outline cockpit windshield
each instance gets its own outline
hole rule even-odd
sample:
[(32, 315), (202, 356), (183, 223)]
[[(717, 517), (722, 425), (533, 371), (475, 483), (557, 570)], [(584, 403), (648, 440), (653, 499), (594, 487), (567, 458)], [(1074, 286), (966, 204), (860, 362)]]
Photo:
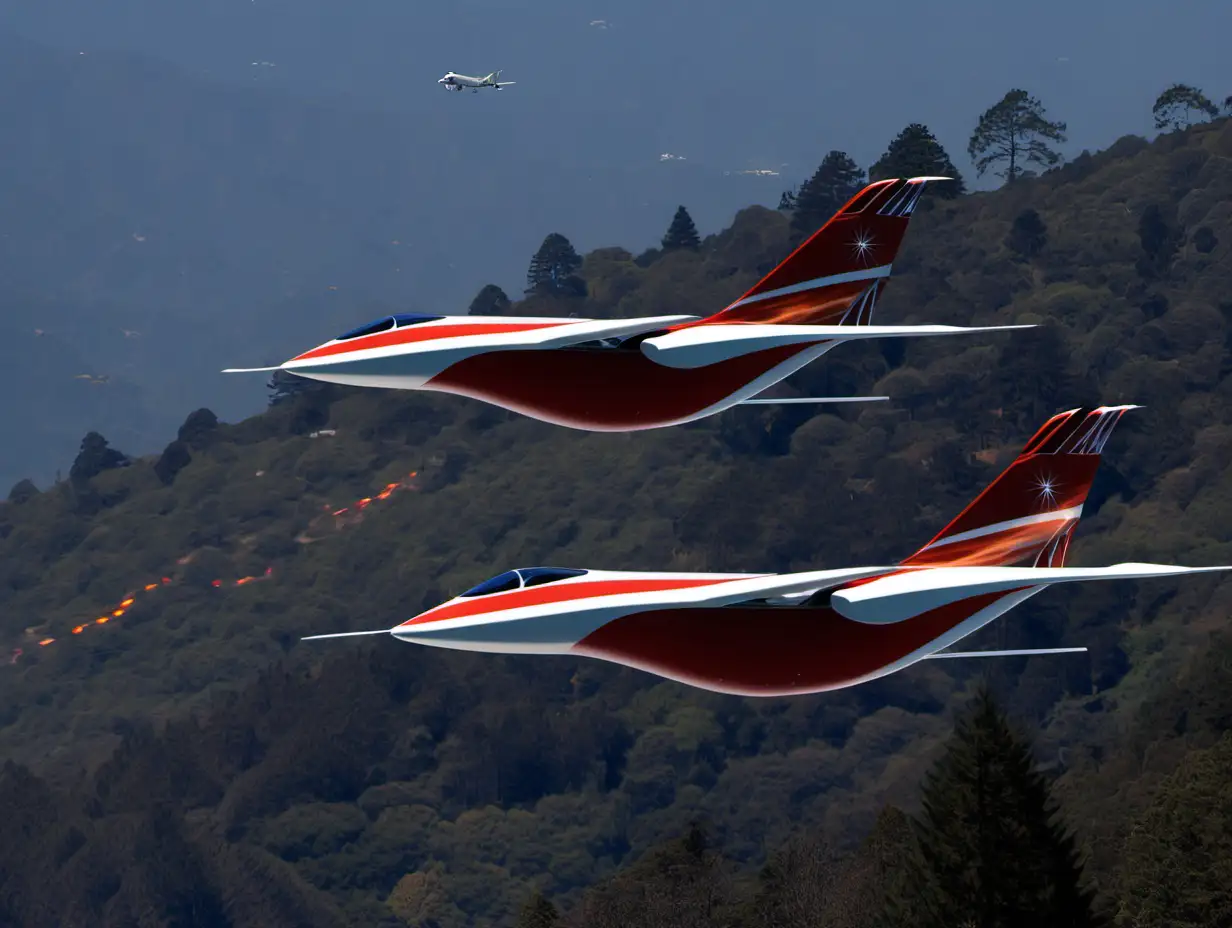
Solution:
[(585, 575), (588, 571), (580, 569), (545, 567), (525, 568), (505, 572), (487, 580), (460, 595), (464, 597), (476, 597), (554, 582), (563, 579)]
[(411, 314), (395, 314), (353, 329), (337, 337), (337, 341), (352, 339), (410, 325), (438, 320), (445, 317), (437, 315)]

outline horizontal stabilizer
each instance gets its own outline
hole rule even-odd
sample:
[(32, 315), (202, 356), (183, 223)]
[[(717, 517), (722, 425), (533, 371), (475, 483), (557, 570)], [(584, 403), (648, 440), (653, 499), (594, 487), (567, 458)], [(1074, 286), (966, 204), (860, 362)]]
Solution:
[(360, 631), (341, 633), (326, 634), (303, 637), (299, 640), (314, 640), (349, 637), (383, 634), (391, 634), (394, 629), (382, 629), (380, 630)]
[(1071, 648), (1031, 649), (997, 650), (958, 652), (944, 651), (927, 655), (927, 659), (959, 658), (1003, 657), (1047, 655), (1069, 653), (1079, 653), (1089, 650), (1084, 647), (1074, 647)]
[(224, 373), (243, 373), (266, 372), (273, 372), (281, 369), (281, 366), (274, 366), (272, 367), (242, 368), (243, 369), (225, 369), (220, 372)]
[(688, 369), (702, 367), (754, 352), (789, 345), (805, 345), (879, 337), (913, 337), (970, 334), (1032, 328), (1032, 325), (1012, 325), (965, 327), (942, 325), (845, 326), (829, 325), (736, 324), (709, 324), (684, 328), (646, 339), (639, 347), (650, 360), (667, 367)]
[(1229, 566), (1192, 568), (1180, 566), (1138, 563), (1127, 563), (1100, 568), (1050, 568), (975, 566), (916, 568), (837, 591), (831, 595), (831, 606), (846, 618), (868, 624), (886, 624), (898, 622), (975, 596), (1048, 586), (1057, 583), (1112, 579), (1143, 579), (1228, 570)]
[(870, 396), (866, 397), (810, 397), (772, 398), (755, 398), (742, 401), (739, 405), (763, 404), (769, 405), (790, 404), (819, 404), (840, 403), (871, 402), (888, 400), (889, 396)]

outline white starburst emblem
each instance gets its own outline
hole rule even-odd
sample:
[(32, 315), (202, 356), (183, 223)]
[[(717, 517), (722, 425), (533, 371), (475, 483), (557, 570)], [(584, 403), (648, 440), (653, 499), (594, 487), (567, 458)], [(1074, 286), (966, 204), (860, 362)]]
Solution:
[(1035, 487), (1039, 501), (1045, 506), (1055, 505), (1056, 501), (1056, 491), (1057, 483), (1053, 477), (1041, 475), (1036, 480)]
[(856, 257), (860, 259), (866, 259), (873, 247), (872, 237), (867, 233), (863, 232), (858, 234), (852, 245)]

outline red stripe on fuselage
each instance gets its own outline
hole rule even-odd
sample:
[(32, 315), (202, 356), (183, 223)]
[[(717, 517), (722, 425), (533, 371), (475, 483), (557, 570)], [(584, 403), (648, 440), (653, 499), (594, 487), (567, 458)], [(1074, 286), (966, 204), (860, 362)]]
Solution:
[(873, 625), (847, 620), (829, 607), (785, 607), (759, 606), (676, 608), (634, 613), (607, 623), (574, 646), (572, 652), (631, 666), (708, 690), (739, 695), (778, 696), (828, 691), (851, 685), (917, 651), (983, 609), (1016, 590), (978, 595), (893, 624)]
[(468, 599), (435, 608), (401, 624), (408, 626), (532, 606), (537, 606), (595, 597), (684, 589), (730, 582), (736, 578), (656, 579), (640, 579), (632, 578), (548, 584)]
[(723, 400), (779, 364), (812, 346), (789, 345), (760, 350), (701, 368), (681, 369), (666, 367), (650, 360), (637, 349), (574, 349), (491, 351), (461, 360), (428, 381), (424, 388), (478, 399), (546, 422), (594, 431), (623, 431), (656, 427), (684, 420)]
[(375, 348), (472, 335), (497, 334), (526, 331), (567, 324), (573, 320), (563, 320), (559, 322), (523, 323), (465, 323), (454, 325), (413, 325), (322, 346), (311, 350), (292, 359), (294, 361), (304, 360)]

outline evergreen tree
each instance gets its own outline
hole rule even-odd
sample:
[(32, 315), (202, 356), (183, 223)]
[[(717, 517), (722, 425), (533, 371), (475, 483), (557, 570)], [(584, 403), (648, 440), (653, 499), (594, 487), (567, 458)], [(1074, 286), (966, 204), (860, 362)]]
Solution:
[(1180, 244), (1182, 236), (1168, 225), (1159, 206), (1153, 203), (1145, 208), (1139, 219), (1138, 233), (1143, 254), (1136, 264), (1136, 269), (1141, 277), (1149, 279), (1165, 275)]
[(1047, 243), (1047, 228), (1037, 211), (1029, 208), (1018, 213), (1005, 240), (1007, 248), (1024, 258), (1030, 259), (1040, 252)]
[(1232, 924), (1232, 734), (1226, 734), (1212, 748), (1190, 752), (1181, 762), (1177, 770), (1162, 783), (1152, 803), (1134, 823), (1125, 844), (1117, 886), (1119, 902), (1116, 924), (1136, 928), (1202, 928)]
[(1031, 172), (1026, 165), (1035, 164), (1050, 167), (1061, 161), (1061, 156), (1048, 146), (1047, 142), (1065, 142), (1066, 123), (1047, 121), (1041, 102), (1019, 89), (1014, 89), (982, 115), (969, 143), (968, 152), (975, 163), (978, 175), (982, 176), (991, 165), (1004, 164), (1003, 169), (995, 172), (1009, 183)]
[(794, 210), (796, 206), (796, 195), (793, 189), (782, 191), (778, 207), (779, 210), (786, 211)]
[(19, 504), (26, 502), (39, 494), (38, 488), (30, 479), (26, 478), (21, 480), (13, 486), (8, 495), (8, 500), (10, 503)]
[(864, 183), (864, 173), (846, 153), (835, 150), (828, 153), (812, 177), (801, 186), (795, 197), (795, 212), (792, 218), (792, 229), (800, 234), (811, 235), (823, 225), (849, 200), (860, 190)]
[(1176, 83), (1164, 90), (1157, 98), (1152, 109), (1155, 128), (1178, 130), (1188, 127), (1191, 123), (1193, 113), (1201, 113), (1212, 119), (1218, 116), (1219, 108), (1197, 88), (1187, 85)]
[(539, 295), (585, 295), (585, 284), (576, 274), (583, 261), (566, 237), (558, 233), (551, 233), (546, 237), (530, 263), (527, 279), (527, 293)]
[(953, 181), (929, 187), (929, 191), (942, 198), (954, 198), (965, 192), (965, 186), (960, 174), (941, 145), (925, 125), (914, 123), (907, 126), (891, 141), (887, 150), (868, 171), (869, 181), (891, 178), (907, 178), (921, 176), (939, 176), (953, 178)]
[(1030, 746), (1012, 727), (985, 686), (980, 687), (970, 711), (958, 723), (944, 753), (926, 777), (923, 792), (923, 816), (916, 823), (917, 842), (891, 903), (902, 923), (923, 928), (953, 928), (956, 924), (973, 928), (1086, 928), (1104, 923), (1093, 909), (1093, 892), (1084, 885), (1082, 867), (1074, 840), (1060, 821), (1045, 778), (1035, 770)]
[(661, 241), (662, 249), (666, 251), (681, 249), (689, 249), (694, 250), (699, 247), (700, 239), (693, 221), (685, 207), (681, 205), (677, 209), (672, 222)]
[(109, 443), (101, 434), (91, 431), (84, 437), (78, 454), (70, 471), (70, 478), (74, 483), (86, 481), (106, 470), (127, 466), (131, 463), (127, 456), (115, 449), (109, 447)]
[(1232, 95), (1230, 95), (1224, 99), (1223, 104), (1223, 112), (1228, 115), (1232, 115)]
[(559, 915), (554, 905), (539, 892), (535, 892), (531, 898), (524, 904), (519, 915), (515, 928), (555, 928), (559, 923)]
[(478, 293), (468, 307), (468, 314), (479, 316), (502, 315), (508, 314), (512, 304), (510, 299), (502, 288), (493, 284), (486, 284)]

